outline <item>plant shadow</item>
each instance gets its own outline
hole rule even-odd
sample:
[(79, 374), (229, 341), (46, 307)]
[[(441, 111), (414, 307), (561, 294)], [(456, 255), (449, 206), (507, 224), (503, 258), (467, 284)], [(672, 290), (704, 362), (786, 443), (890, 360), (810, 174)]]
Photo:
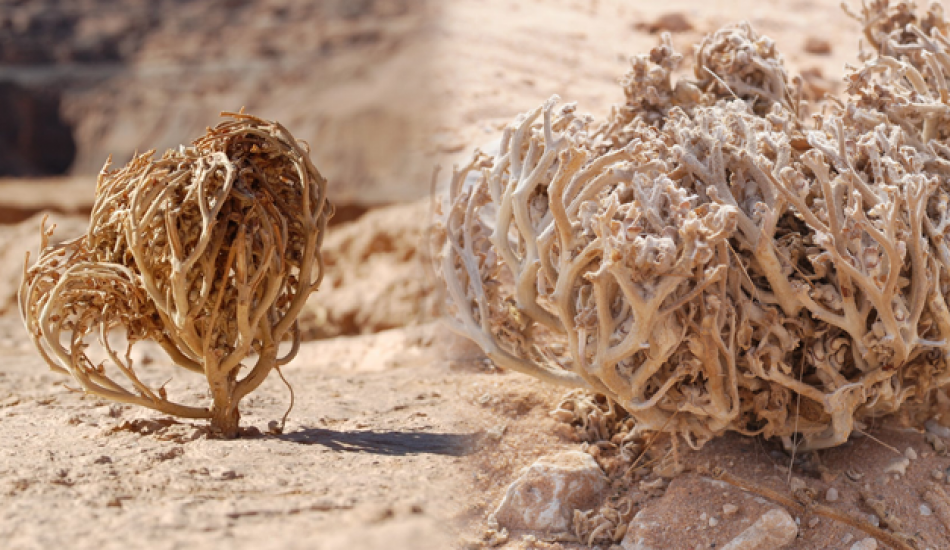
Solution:
[(340, 431), (318, 428), (305, 428), (298, 431), (278, 436), (280, 440), (307, 445), (322, 445), (336, 451), (369, 453), (382, 455), (399, 456), (418, 454), (428, 454), (454, 456), (467, 456), (474, 452), (479, 434), (469, 434), (384, 431)]

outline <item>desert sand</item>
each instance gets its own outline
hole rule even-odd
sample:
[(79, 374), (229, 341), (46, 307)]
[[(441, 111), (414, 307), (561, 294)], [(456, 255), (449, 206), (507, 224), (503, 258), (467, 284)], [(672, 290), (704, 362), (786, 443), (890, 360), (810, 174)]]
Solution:
[[(950, 459), (924, 430), (887, 418), (839, 448), (792, 456), (779, 442), (729, 435), (695, 452), (679, 444), (680, 473), (673, 475), (659, 467), (669, 462), (670, 443), (659, 439), (636, 464), (620, 460), (579, 425), (582, 419), (553, 414), (566, 391), (493, 367), (473, 344), (447, 331), (439, 321), (442, 299), (428, 244), (433, 169), (439, 165), (437, 189), (453, 166), (497, 139), (505, 123), (555, 94), (599, 118), (624, 97), (617, 81), (628, 68), (630, 55), (648, 51), (667, 30), (681, 52), (723, 24), (746, 20), (777, 43), (792, 74), (804, 74), (809, 94), (839, 93), (843, 66), (855, 60), (860, 29), (835, 3), (812, 0), (671, 0), (661, 3), (589, 0), (326, 1), (307, 8), (295, 2), (157, 2), (146, 10), (137, 3), (76, 2), (70, 9), (0, 0), (0, 81), (15, 82), (17, 96), (52, 102), (72, 130), (76, 149), (68, 175), (37, 177), (41, 162), (18, 163), (0, 187), (0, 548), (261, 548), (354, 549), (538, 548), (721, 548), (770, 509), (785, 507), (798, 523), (798, 536), (788, 549), (850, 548), (870, 535), (854, 526), (715, 479), (717, 469), (786, 498), (805, 487), (826, 507), (912, 538), (919, 548), (950, 548), (949, 502), (933, 504), (934, 485), (946, 488)], [(48, 213), (60, 239), (82, 234), (95, 189), (95, 175), (108, 156), (122, 164), (135, 150), (164, 149), (195, 137), (223, 111), (241, 109), (280, 121), (311, 146), (314, 161), (330, 181), (330, 198), (339, 208), (325, 241), (328, 275), (301, 318), (306, 343), (283, 372), (293, 388), (294, 404), (281, 433), (273, 433), (292, 400), (287, 387), (275, 375), (241, 404), (246, 435), (236, 440), (214, 439), (202, 423), (177, 419), (73, 391), (69, 378), (50, 372), (24, 333), (14, 301), (26, 251), (38, 247), (40, 219)], [(561, 534), (501, 528), (490, 517), (518, 473), (541, 457), (572, 450), (589, 453), (612, 475), (592, 512)], [(140, 344), (136, 357), (151, 381), (172, 378), (167, 391), (201, 401), (208, 388), (198, 376), (174, 371), (160, 350)], [(4, 145), (22, 160), (36, 151)], [(33, 131), (38, 148), (54, 144)]]

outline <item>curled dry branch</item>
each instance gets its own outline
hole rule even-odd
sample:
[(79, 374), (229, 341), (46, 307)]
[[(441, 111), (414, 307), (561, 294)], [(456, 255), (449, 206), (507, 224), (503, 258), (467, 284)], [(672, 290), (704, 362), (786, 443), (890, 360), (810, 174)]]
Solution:
[[(237, 113), (189, 146), (154, 159), (154, 151), (139, 155), (119, 170), (102, 169), (87, 235), (56, 246), (48, 245), (52, 230), (43, 229), (43, 242), (37, 262), (25, 272), (19, 295), (20, 312), (31, 338), (52, 369), (72, 375), (86, 392), (188, 418), (206, 418), (228, 438), (238, 433), (239, 401), (259, 386), (271, 371), (292, 359), (300, 345), (296, 319), (309, 294), (319, 286), (324, 271), (320, 249), (332, 208), (326, 197), (326, 182), (309, 159), (308, 151), (280, 124)], [(136, 372), (130, 348), (143, 339), (158, 342), (177, 366), (206, 376), (213, 400), (210, 407), (189, 406), (170, 400), (164, 388), (147, 385)], [(90, 356), (89, 348), (97, 342), (107, 359), (97, 364)], [(278, 346), (289, 340), (290, 350), (281, 357)]]
[(806, 124), (803, 104), (772, 42), (746, 24), (724, 28), (703, 41), (696, 54), (695, 78), (674, 80), (672, 73), (681, 60), (667, 39), (649, 54), (634, 58), (632, 71), (622, 80), (627, 100), (600, 125), (575, 113), (574, 105), (558, 107), (556, 98), (517, 118), (504, 132), (498, 156), (480, 155), (453, 175), (443, 218), (441, 272), (448, 285), (453, 328), (475, 340), (497, 364), (560, 384), (603, 393), (633, 415), (640, 431), (670, 431), (696, 446), (727, 430), (783, 437), (788, 446), (798, 437), (811, 449), (840, 445), (863, 419), (902, 410), (921, 415), (931, 409), (936, 391), (950, 383), (950, 313), (945, 300), (950, 284), (950, 213), (950, 112), (947, 108), (950, 46), (942, 11), (933, 7), (920, 23), (906, 7), (881, 0), (866, 6), (861, 19), (882, 53), (849, 75), (851, 100)]

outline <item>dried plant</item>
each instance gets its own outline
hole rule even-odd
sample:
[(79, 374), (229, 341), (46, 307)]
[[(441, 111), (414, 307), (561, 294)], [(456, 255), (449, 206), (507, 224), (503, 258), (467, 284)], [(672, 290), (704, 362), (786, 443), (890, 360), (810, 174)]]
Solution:
[[(294, 357), (300, 344), (296, 320), (309, 294), (319, 286), (324, 271), (320, 249), (332, 207), (326, 199), (326, 182), (309, 159), (307, 150), (280, 124), (237, 113), (192, 144), (154, 159), (154, 151), (139, 155), (122, 168), (110, 172), (108, 162), (99, 177), (88, 234), (57, 246), (48, 245), (52, 230), (43, 229), (43, 242), (37, 263), (26, 270), (19, 294), (20, 313), (38, 350), (53, 370), (70, 374), (86, 392), (117, 401), (137, 404), (185, 418), (210, 418), (212, 426), (229, 438), (239, 433), (239, 401), (262, 383), (269, 373)], [(152, 387), (141, 380), (132, 361), (131, 346), (146, 339), (159, 343), (176, 365), (207, 377), (213, 403), (210, 407), (190, 406), (169, 399), (164, 386)], [(98, 363), (89, 355), (96, 339), (106, 358)], [(291, 349), (281, 356), (278, 345), (289, 340)]]
[(947, 108), (950, 44), (942, 11), (937, 4), (920, 20), (910, 5), (877, 0), (856, 14), (876, 52), (848, 76), (848, 100), (828, 100), (825, 113), (807, 122), (797, 80), (790, 81), (774, 44), (745, 24), (725, 28), (705, 39), (697, 50), (693, 78), (673, 79), (681, 59), (667, 38), (648, 55), (636, 57), (623, 84), (627, 100), (599, 125), (553, 99), (521, 116), (504, 131), (498, 156), (476, 155), (472, 163), (454, 172), (443, 214), (441, 272), (447, 283), (452, 328), (476, 341), (496, 364), (559, 384), (604, 394), (636, 418), (637, 430), (680, 434), (694, 447), (727, 430), (782, 437), (786, 445), (814, 449), (840, 445), (865, 419), (901, 410), (915, 418), (932, 412), (936, 393), (950, 382), (950, 316), (945, 299), (950, 286), (950, 252), (945, 237), (950, 230), (950, 112)]

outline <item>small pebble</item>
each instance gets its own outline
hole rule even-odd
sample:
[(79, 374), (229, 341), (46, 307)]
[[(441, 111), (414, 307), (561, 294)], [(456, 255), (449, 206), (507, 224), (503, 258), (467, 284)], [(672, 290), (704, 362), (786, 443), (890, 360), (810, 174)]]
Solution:
[(685, 14), (678, 12), (670, 12), (662, 15), (651, 24), (647, 26), (647, 30), (652, 34), (663, 32), (672, 32), (670, 33), (686, 32), (692, 30), (693, 26), (687, 18)]
[(851, 546), (851, 550), (876, 550), (878, 547), (878, 543), (876, 539), (869, 537), (859, 541), (855, 543)]
[(852, 534), (850, 533), (846, 533), (842, 538), (842, 544), (848, 544), (854, 538)]
[(807, 53), (818, 55), (827, 55), (831, 53), (832, 49), (831, 43), (826, 39), (815, 36), (810, 36), (805, 40), (804, 49)]
[(939, 437), (946, 438), (950, 438), (950, 428), (947, 427), (940, 424), (934, 419), (930, 419), (925, 423), (925, 427), (927, 431)]
[(708, 517), (707, 513), (703, 512), (700, 517), (700, 521), (705, 522), (707, 521)]
[(930, 432), (925, 433), (925, 440), (930, 443), (934, 450), (937, 454), (942, 456), (947, 454), (948, 448), (944, 440)]
[(715, 527), (719, 524), (719, 520), (715, 517), (711, 517), (708, 522), (709, 526), (711, 527)]
[(816, 527), (820, 521), (820, 517), (813, 517), (809, 520), (808, 525), (811, 529), (812, 528)]
[(916, 452), (912, 447), (908, 447), (904, 453), (906, 457), (910, 460), (915, 460), (919, 457), (918, 456)]
[(829, 471), (822, 471), (820, 475), (822, 481), (829, 484), (835, 482), (838, 477), (838, 473), (833, 473)]
[(931, 472), (931, 476), (934, 480), (939, 481), (944, 480), (945, 476), (944, 472), (938, 469), (936, 469)]
[(867, 516), (868, 522), (874, 526), (875, 527), (879, 527), (880, 525), (880, 519), (877, 515), (873, 514), (868, 514)]
[(929, 516), (932, 514), (932, 510), (925, 504), (921, 504), (919, 507), (920, 514), (923, 516)]
[(800, 490), (803, 490), (807, 488), (806, 483), (801, 479), (796, 477), (792, 477), (790, 485), (790, 489), (793, 494)]
[(735, 515), (738, 511), (738, 506), (730, 503), (723, 506), (723, 516), (727, 518)]
[(839, 497), (837, 489), (833, 488), (829, 488), (826, 494), (826, 500), (829, 502), (836, 502)]
[(884, 469), (884, 473), (893, 473), (901, 476), (906, 475), (906, 470), (910, 463), (910, 459), (904, 457), (902, 458), (895, 459), (888, 464)]

